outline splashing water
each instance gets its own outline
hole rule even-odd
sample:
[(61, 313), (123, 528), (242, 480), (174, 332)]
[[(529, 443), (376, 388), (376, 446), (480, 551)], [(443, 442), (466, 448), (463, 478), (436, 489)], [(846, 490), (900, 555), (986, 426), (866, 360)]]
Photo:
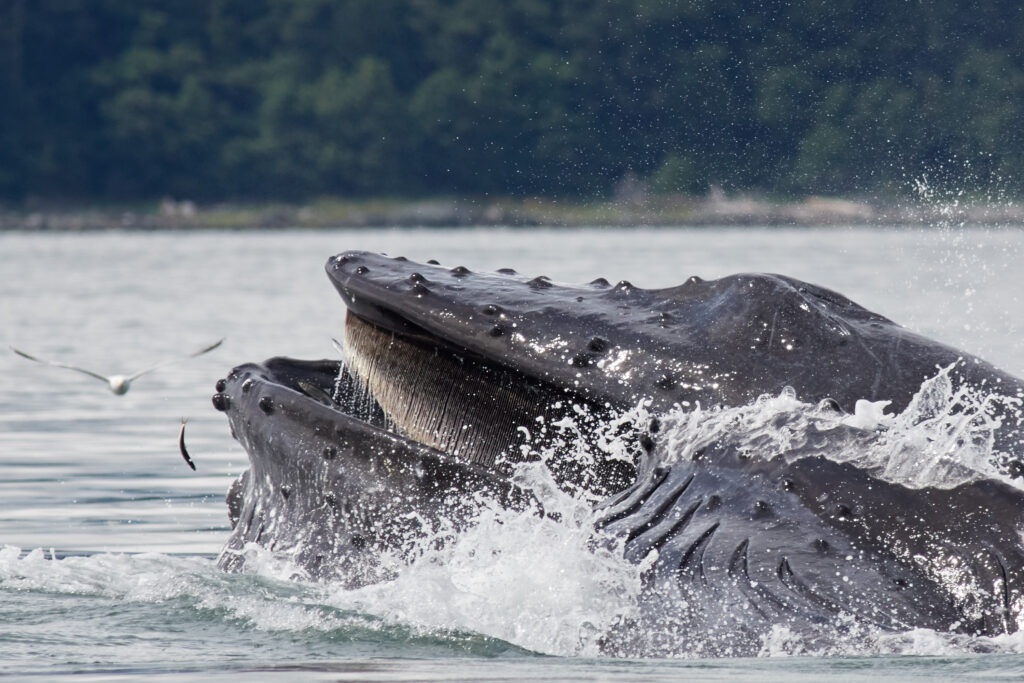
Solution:
[(641, 588), (639, 568), (625, 561), (616, 550), (594, 547), (593, 510), (588, 504), (559, 490), (547, 469), (539, 463), (521, 464), (516, 474), (516, 484), (533, 492), (547, 515), (525, 514), (488, 505), (470, 529), (438, 548), (433, 537), (419, 543), (418, 559), (390, 583), (330, 594), (329, 603), (342, 608), (373, 611), (399, 623), (414, 623), (429, 630), (470, 630), (504, 640), (536, 652), (565, 656), (597, 656), (600, 652), (600, 636), (634, 609)]
[[(733, 443), (748, 455), (769, 460), (781, 456), (791, 461), (811, 455), (821, 455), (837, 462), (853, 464), (888, 482), (915, 488), (933, 487), (947, 489), (984, 478), (993, 478), (1023, 489), (1021, 482), (1009, 476), (1004, 462), (1010, 457), (996, 448), (996, 432), (1008, 419), (1020, 420), (1022, 399), (956, 383), (950, 377), (957, 364), (952, 364), (924, 382), (903, 412), (895, 415), (883, 413), (888, 402), (859, 401), (855, 415), (838, 414), (827, 402), (817, 405), (800, 402), (792, 389), (787, 387), (777, 396), (764, 395), (746, 406), (673, 412), (663, 418), (666, 429), (665, 464), (693, 458), (695, 453), (715, 442)], [(811, 447), (812, 435), (825, 432), (844, 437), (832, 440), (824, 451)]]
[[(630, 458), (636, 433), (652, 419), (644, 403), (608, 421), (599, 437), (584, 446), (579, 435), (594, 425), (594, 418), (584, 412), (555, 424), (533, 426), (535, 433), (545, 429), (559, 436), (537, 462), (519, 463), (515, 470), (515, 483), (532, 494), (538, 506), (524, 513), (485, 503), (469, 529), (437, 528), (410, 541), (403, 554), (382, 558), (395, 571), (387, 582), (351, 590), (304, 581), (288, 556), (253, 546), (247, 548), (246, 576), (220, 575), (209, 560), (149, 554), (57, 558), (38, 549), (26, 555), (11, 547), (0, 549), (0, 583), (5, 591), (54, 593), (102, 599), (113, 605), (170, 606), (205, 624), (214, 621), (244, 633), (292, 634), (317, 633), (331, 639), (408, 643), (424, 642), (481, 653), (504, 651), (509, 645), (532, 652), (569, 657), (603, 656), (607, 635), (634, 617), (643, 600), (645, 566), (626, 561), (621, 543), (601, 542), (592, 500), (581, 490), (560, 489), (544, 460), (577, 442), (580, 450), (597, 444), (606, 457)], [(662, 416), (657, 455), (666, 463), (688, 457), (707, 444), (726, 439), (755, 457), (796, 459), (815, 453), (870, 470), (882, 479), (910, 487), (950, 487), (980, 478), (997, 478), (1012, 483), (1000, 466), (993, 436), (1008, 412), (1019, 411), (1021, 400), (954, 384), (951, 365), (926, 382), (905, 410), (892, 416), (876, 403), (848, 416), (823, 405), (804, 404), (790, 389), (740, 407), (678, 411)], [(893, 633), (844, 626), (846, 636), (826, 646), (813, 645), (780, 624), (764, 635), (760, 656), (812, 655), (829, 656), (906, 654), (944, 656), (977, 652), (1024, 653), (1024, 635), (975, 637), (921, 630)], [(812, 434), (835, 433), (837, 448), (815, 451)], [(682, 633), (673, 657), (699, 656)]]
[[(575, 442), (581, 458), (597, 443), (606, 457), (628, 458), (637, 431), (652, 419), (644, 403), (604, 423), (604, 432), (585, 443), (580, 435), (596, 423), (587, 410), (550, 425), (534, 425), (534, 432), (548, 437), (537, 461), (517, 464), (514, 483), (532, 494), (538, 506), (524, 513), (486, 503), (469, 529), (437, 528), (410, 541), (401, 554), (383, 558), (391, 570), (391, 581), (352, 590), (326, 585), (321, 596), (323, 603), (341, 611), (371, 614), (394, 627), (408, 628), (418, 635), (459, 632), (480, 633), (535, 652), (564, 656), (596, 656), (608, 653), (604, 646), (611, 631), (631, 621), (643, 603), (645, 566), (624, 560), (622, 542), (599, 538), (592, 498), (582, 489), (561, 489), (546, 463)], [(729, 442), (751, 456), (765, 459), (822, 456), (868, 470), (883, 480), (912, 488), (946, 488), (988, 477), (1014, 484), (1001, 467), (994, 436), (1006, 414), (1020, 409), (1020, 399), (955, 384), (952, 365), (925, 382), (904, 411), (886, 415), (884, 402), (862, 404), (853, 416), (841, 413), (828, 406), (802, 403), (790, 389), (739, 407), (677, 411), (661, 417), (659, 465), (685, 459), (712, 442)], [(853, 623), (835, 625), (839, 636), (825, 645), (809, 642), (779, 625), (764, 635), (761, 655), (806, 654), (827, 655), (972, 652), (985, 651), (1016, 652), (1024, 648), (1024, 636), (980, 638), (920, 631), (891, 634)], [(245, 565), (259, 575), (285, 579), (297, 575), (287, 558), (253, 546), (247, 550), (261, 559)], [(966, 601), (977, 588), (953, 564), (941, 563), (922, 569)], [(699, 656), (700, 649), (682, 633), (672, 656)], [(832, 435), (824, 449), (814, 436)]]

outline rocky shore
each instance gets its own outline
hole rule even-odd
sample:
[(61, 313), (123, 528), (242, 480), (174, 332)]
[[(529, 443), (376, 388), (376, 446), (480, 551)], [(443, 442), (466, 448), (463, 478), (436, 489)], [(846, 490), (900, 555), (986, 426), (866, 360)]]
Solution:
[(796, 201), (779, 202), (747, 195), (728, 196), (716, 190), (703, 197), (669, 196), (625, 196), (606, 201), (585, 202), (536, 199), (320, 200), (306, 204), (198, 204), (192, 201), (167, 198), (157, 202), (126, 207), (62, 207), (0, 208), (0, 230), (42, 231), (82, 231), (118, 228), (143, 230), (368, 227), (386, 226), (426, 227), (485, 225), (504, 226), (724, 226), (925, 225), (934, 224), (957, 225), (1024, 226), (1024, 204), (1010, 202), (986, 203), (924, 201), (902, 205), (813, 196)]

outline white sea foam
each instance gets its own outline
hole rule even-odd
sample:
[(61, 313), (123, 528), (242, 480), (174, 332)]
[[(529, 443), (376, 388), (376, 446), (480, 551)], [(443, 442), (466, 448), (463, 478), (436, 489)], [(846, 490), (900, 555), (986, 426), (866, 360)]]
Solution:
[(620, 551), (594, 546), (593, 513), (589, 503), (560, 491), (542, 464), (522, 465), (517, 474), (517, 483), (537, 495), (547, 515), (516, 512), (493, 506), (486, 507), (472, 528), (438, 547), (434, 538), (424, 539), (416, 550), (417, 561), (405, 567), (393, 581), (351, 591), (337, 590), (327, 600), (337, 607), (373, 612), (389, 620), (427, 630), (474, 631), (538, 652), (566, 656), (594, 656), (599, 654), (599, 638), (634, 608), (641, 588), (639, 568), (623, 559)]
[(196, 610), (222, 612), (235, 629), (243, 626), (268, 631), (300, 631), (306, 629), (327, 630), (340, 627), (344, 622), (334, 615), (325, 614), (322, 605), (310, 600), (300, 584), (262, 580), (243, 584), (235, 577), (221, 573), (211, 560), (193, 557), (173, 557), (156, 553), (134, 554), (103, 554), (58, 558), (39, 548), (23, 555), (18, 547), (5, 546), (0, 549), (0, 584), (6, 590), (47, 592), (109, 599), (122, 604), (159, 604), (179, 600)]

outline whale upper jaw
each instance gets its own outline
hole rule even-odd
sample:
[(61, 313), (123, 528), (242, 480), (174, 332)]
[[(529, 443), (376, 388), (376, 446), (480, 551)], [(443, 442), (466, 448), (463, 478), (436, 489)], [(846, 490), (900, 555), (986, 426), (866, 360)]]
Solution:
[[(678, 354), (678, 339), (690, 336), (686, 312), (668, 313), (687, 298), (685, 291), (642, 290), (624, 282), (613, 286), (601, 279), (578, 288), (554, 283), (544, 276), (526, 277), (507, 269), (494, 273), (477, 273), (460, 266), (449, 268), (363, 252), (346, 252), (329, 259), (325, 270), (351, 314), (380, 327), (411, 338), (424, 336), (469, 355), (510, 369), (527, 378), (576, 393), (581, 399), (600, 405), (629, 406), (644, 398), (669, 406), (683, 396), (697, 401), (703, 394), (712, 403), (713, 386), (730, 373), (720, 373), (698, 353)], [(666, 343), (675, 336), (677, 344)]]
[[(801, 399), (812, 403), (829, 397), (851, 413), (857, 400), (891, 400), (893, 411), (904, 408), (925, 379), (941, 368), (966, 357), (964, 353), (915, 334), (833, 291), (781, 275), (746, 273), (705, 281), (693, 276), (677, 287), (645, 289), (624, 281), (613, 285), (601, 278), (577, 287), (503, 270), (489, 274), (361, 252), (345, 252), (327, 260), (326, 272), (351, 313), (377, 326), (411, 337), (423, 335), (458, 350), (556, 387), (570, 390), (596, 405), (631, 406), (644, 399), (655, 410), (745, 404), (765, 393), (776, 395), (790, 385)], [(986, 363), (970, 358), (963, 375), (998, 373)]]

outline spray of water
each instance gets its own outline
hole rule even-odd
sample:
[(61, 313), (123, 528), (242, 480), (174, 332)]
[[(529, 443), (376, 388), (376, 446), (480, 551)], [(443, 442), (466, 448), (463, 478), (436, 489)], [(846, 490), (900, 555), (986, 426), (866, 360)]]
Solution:
[[(732, 443), (752, 457), (767, 459), (786, 457), (789, 461), (815, 454), (843, 463), (851, 463), (888, 482), (914, 488), (947, 488), (990, 477), (1024, 489), (1019, 479), (1011, 478), (1007, 465), (1009, 454), (998, 452), (995, 435), (1004, 422), (1021, 418), (1022, 399), (955, 382), (951, 376), (956, 367), (954, 363), (924, 382), (905, 410), (896, 415), (884, 413), (887, 402), (858, 401), (854, 415), (837, 413), (827, 402), (816, 405), (801, 402), (792, 389), (786, 388), (777, 396), (764, 395), (746, 406), (674, 412), (664, 417), (667, 463), (694, 458), (694, 454), (714, 443)], [(812, 435), (833, 431), (837, 434), (825, 451), (807, 447)]]
[[(537, 502), (528, 510), (510, 510), (484, 500), (470, 528), (439, 524), (409, 539), (403, 551), (382, 558), (391, 580), (356, 589), (307, 581), (288, 555), (255, 546), (247, 547), (246, 576), (219, 575), (208, 560), (148, 555), (102, 555), (58, 559), (39, 550), (24, 554), (17, 548), (0, 548), (0, 584), (7, 590), (44, 590), (105, 597), (128, 602), (187, 601), (197, 609), (220, 613), (231, 625), (284, 632), (366, 630), (445, 639), (464, 632), (557, 656), (596, 656), (609, 653), (608, 636), (634, 621), (645, 600), (644, 567), (623, 558), (623, 544), (600, 536), (591, 495), (559, 485), (546, 462), (573, 446), (584, 451), (598, 445), (602, 457), (635, 458), (635, 436), (651, 419), (643, 404), (605, 423), (599, 438), (584, 440), (579, 436), (593, 427), (594, 417), (583, 412), (555, 423), (530, 425), (532, 433), (545, 436), (546, 447), (530, 454), (538, 458), (515, 465), (514, 479)], [(726, 438), (758, 458), (800, 458), (812, 451), (810, 435), (829, 431), (839, 436), (824, 455), (870, 470), (882, 479), (910, 487), (950, 487), (980, 478), (996, 478), (1015, 484), (1003, 471), (992, 437), (1009, 412), (1020, 410), (1021, 399), (956, 385), (948, 367), (926, 382), (905, 411), (888, 415), (881, 404), (862, 404), (854, 415), (842, 414), (825, 405), (804, 404), (790, 389), (740, 407), (678, 411), (660, 417), (658, 457), (685, 459), (706, 444)], [(896, 633), (882, 632), (851, 622), (832, 624), (840, 638), (811, 641), (779, 624), (763, 634), (761, 656), (893, 654), (944, 655), (983, 652), (1024, 653), (1024, 636), (975, 637), (918, 630)], [(979, 587), (953, 563), (936, 562), (922, 569), (967, 601)], [(673, 657), (700, 657), (699, 634), (663, 632), (650, 643), (659, 654), (666, 654), (665, 638), (671, 639)], [(1011, 605), (1014, 615), (1024, 614), (1024, 605)]]
[(471, 529), (438, 545), (436, 536), (418, 543), (416, 562), (408, 564), (393, 581), (350, 591), (334, 591), (327, 600), (336, 607), (373, 612), (400, 623), (413, 623), (429, 630), (469, 630), (498, 638), (536, 652), (565, 656), (598, 656), (601, 636), (633, 610), (642, 587), (639, 568), (625, 561), (619, 551), (594, 545), (593, 513), (587, 503), (560, 490), (542, 463), (520, 464), (515, 477), (519, 485), (532, 491), (546, 514), (514, 512), (495, 506), (486, 506)]

